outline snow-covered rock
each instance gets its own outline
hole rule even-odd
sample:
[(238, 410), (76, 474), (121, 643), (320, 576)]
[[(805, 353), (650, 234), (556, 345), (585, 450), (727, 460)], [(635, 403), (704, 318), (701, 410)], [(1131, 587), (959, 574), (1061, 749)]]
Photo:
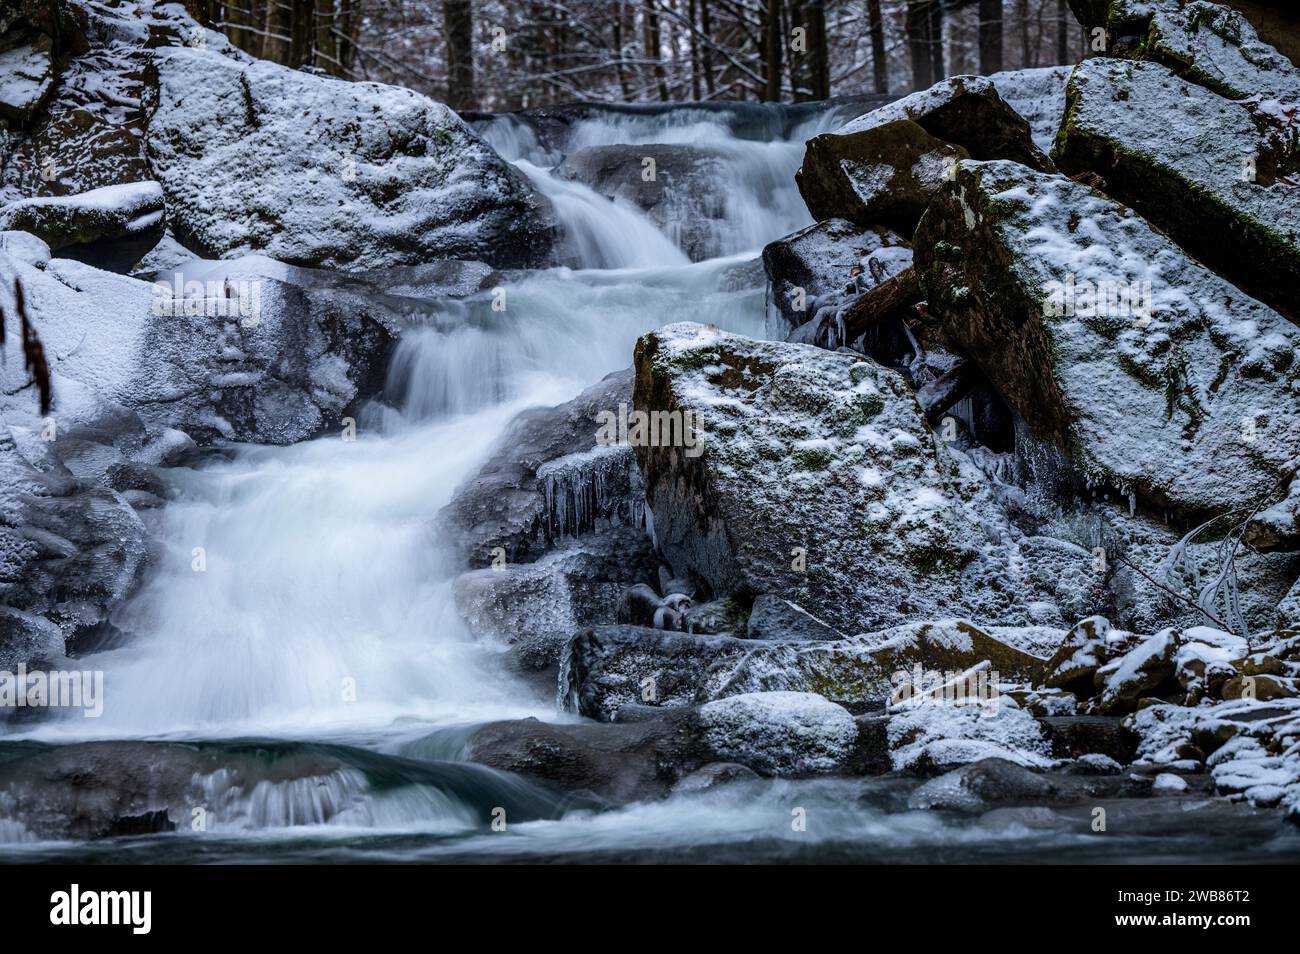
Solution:
[(769, 282), (767, 333), (769, 337), (783, 339), (802, 326), (826, 316), (833, 321), (836, 314), (858, 296), (911, 264), (910, 246), (902, 237), (883, 227), (861, 227), (841, 218), (830, 218), (771, 243), (763, 249), (763, 261)]
[(1219, 793), (1260, 806), (1277, 806), (1292, 818), (1300, 817), (1300, 699), (1278, 699), (1267, 701), (1245, 698), (1194, 707), (1155, 705), (1141, 709), (1125, 721), (1140, 738), (1139, 763), (1193, 767), (1202, 762), (1208, 765)]
[(0, 52), (0, 116), (21, 123), (28, 121), (53, 87), (56, 75), (51, 53), (51, 44), (48, 38), (42, 37), (34, 42)]
[(1184, 4), (1166, 2), (1152, 5), (1144, 55), (1170, 66), (1185, 78), (1233, 99), (1252, 97), (1300, 105), (1300, 72), (1290, 60), (1260, 38), (1245, 15), (1225, 4), (1194, 0)]
[(19, 231), (7, 231), (0, 234), (0, 250), (17, 260), (38, 267), (44, 267), (51, 257), (50, 247), (40, 238), (27, 232)]
[(705, 744), (721, 758), (742, 764), (764, 775), (799, 776), (831, 771), (843, 765), (852, 754), (858, 733), (856, 722), (846, 709), (812, 692), (757, 692), (730, 696), (701, 706), (698, 713)]
[(895, 770), (920, 772), (943, 771), (956, 766), (992, 758), (1002, 759), (1025, 767), (1044, 767), (1051, 764), (1050, 745), (1037, 720), (1027, 712), (1001, 699), (997, 705), (971, 703), (965, 704), (925, 701), (908, 704), (891, 714), (887, 731), (891, 762)]
[(20, 200), (0, 208), (0, 230), (24, 231), (40, 237), (52, 251), (121, 272), (133, 265), (154, 246), (162, 235), (164, 215), (162, 190), (157, 182), (148, 181), (104, 187), (80, 194)]
[[(64, 259), (53, 259), (41, 270), (0, 253), (0, 261), (21, 279), (29, 312), (49, 361), (54, 387), (54, 416), (63, 426), (97, 413), (105, 401), (137, 412), (153, 434), (174, 427), (203, 442), (218, 438), (289, 444), (334, 425), (355, 402), (378, 392), (396, 326), (374, 297), (329, 287), (330, 276), (289, 267), (259, 257), (226, 263), (196, 263), (166, 283), (152, 284)], [(11, 363), (3, 373), (11, 390), (26, 384), (23, 369)]]
[(1060, 630), (1000, 627), (979, 628), (961, 619), (903, 626), (846, 639), (817, 641), (753, 640), (726, 636), (677, 633), (632, 626), (597, 626), (574, 637), (564, 655), (560, 691), (569, 710), (606, 721), (624, 705), (676, 706), (698, 704), (741, 693), (774, 691), (815, 692), (836, 703), (857, 707), (881, 706), (888, 701), (903, 680), (911, 680), (919, 666), (923, 677), (969, 669), (987, 661), (1001, 679), (1027, 682), (1035, 678), (1043, 660), (1026, 649), (1046, 640), (1060, 640)]
[(285, 262), (324, 267), (374, 268), (422, 263), (439, 258), (475, 258), (503, 267), (542, 263), (550, 258), (553, 230), (549, 208), (517, 170), (499, 157), (449, 108), (403, 88), (321, 77), (260, 61), (248, 65), (202, 49), (162, 49), (153, 54), (146, 97), (148, 151), (152, 167), (166, 194), (172, 227), (182, 242), (219, 258), (259, 252)]
[[(851, 634), (909, 621), (964, 615), (978, 625), (1039, 623), (1050, 592), (1036, 584), (1019, 550), (1019, 536), (991, 496), (989, 483), (967, 462), (946, 450), (927, 424), (905, 378), (861, 356), (797, 344), (757, 341), (693, 324), (673, 324), (643, 337), (637, 345), (634, 408), (658, 427), (635, 447), (659, 549), (677, 574), (696, 573), (718, 596), (765, 593), (789, 600), (832, 627)], [(674, 421), (698, 437), (663, 432)]]
[[(1093, 170), (1102, 176), (1106, 193), (1135, 209), (1200, 260), (1252, 294), (1300, 320), (1294, 289), (1300, 281), (1300, 187), (1277, 180), (1295, 169), (1295, 160), (1280, 143), (1271, 143), (1259, 119), (1245, 106), (1181, 78), (1160, 64), (1097, 58), (1085, 60), (1072, 74), (1068, 89), (1068, 109), (1053, 153), (1063, 171), (1072, 174)], [(1168, 135), (1171, 125), (1182, 132)]]
[(73, 474), (48, 452), (39, 458), (47, 469), (39, 470), (22, 454), (8, 426), (0, 419), (0, 667), (10, 671), (19, 662), (60, 659), (67, 643), (80, 631), (99, 625), (128, 593), (146, 559), (145, 530), (141, 520), (119, 491)]
[(994, 84), (1002, 100), (1029, 123), (1033, 143), (1045, 154), (1050, 151), (1060, 126), (1065, 108), (1065, 90), (1071, 71), (1070, 66), (1052, 66), (1000, 72), (987, 77)]
[[(1300, 416), (1289, 411), (1300, 394), (1299, 331), (1283, 317), (1204, 268), (1131, 211), (1065, 177), (1038, 173), (1011, 162), (963, 162), (952, 185), (936, 198), (917, 233), (916, 263), (928, 301), (955, 346), (974, 359), (1036, 437), (1062, 450), (1092, 483), (1130, 494), (1134, 502), (1188, 526), (1236, 508), (1246, 514), (1283, 496), (1300, 446)], [(1283, 527), (1283, 540), (1300, 540), (1300, 526)]]
[(804, 161), (795, 178), (809, 211), (819, 220), (840, 216), (863, 226), (883, 224), (910, 236), (931, 195), (949, 178), (958, 158), (1008, 158), (1045, 171), (1053, 168), (1050, 160), (1032, 141), (1029, 124), (1003, 102), (994, 84), (985, 77), (957, 76), (855, 118), (834, 131), (808, 140)]

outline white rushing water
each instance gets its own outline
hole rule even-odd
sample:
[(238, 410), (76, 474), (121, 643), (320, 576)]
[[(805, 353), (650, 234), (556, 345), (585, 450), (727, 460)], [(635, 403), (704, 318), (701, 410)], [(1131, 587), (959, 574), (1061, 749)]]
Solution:
[[(290, 447), (242, 447), (228, 463), (170, 474), (174, 494), (156, 529), (158, 557), (140, 589), (113, 620), (130, 637), (126, 645), (88, 660), (105, 673), (107, 703), (99, 720), (73, 718), (27, 730), (38, 735), (114, 737), (217, 737), (260, 733), (305, 738), (362, 732), (405, 723), (440, 724), (532, 715), (555, 718), (552, 700), (535, 698), (489, 664), (490, 650), (476, 645), (456, 612), (449, 585), (456, 571), (432, 518), (484, 460), (510, 420), (524, 407), (560, 404), (610, 372), (629, 366), (636, 337), (671, 320), (694, 320), (757, 336), (764, 325), (761, 272), (752, 264), (755, 252), (693, 264), (637, 210), (611, 202), (579, 184), (555, 180), (520, 155), (516, 161), (551, 199), (567, 234), (593, 270), (559, 268), (520, 274), (506, 286), (506, 309), (493, 311), (488, 293), (444, 305), (440, 320), (406, 332), (390, 365), (387, 393), (395, 408), (365, 417), (355, 442), (331, 435)], [(740, 175), (749, 176), (755, 155), (779, 170), (764, 201), (752, 192), (737, 207), (737, 235), (798, 199), (792, 183), (800, 146), (735, 140), (717, 123), (659, 124), (665, 139), (733, 143)], [(639, 117), (637, 129), (582, 123), (583, 140), (649, 139), (655, 125)]]

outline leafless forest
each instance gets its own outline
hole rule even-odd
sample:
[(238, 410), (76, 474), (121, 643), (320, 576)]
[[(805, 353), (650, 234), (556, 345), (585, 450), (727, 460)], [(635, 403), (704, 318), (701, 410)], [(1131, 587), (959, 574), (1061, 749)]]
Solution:
[(351, 78), (397, 83), (437, 97), (460, 109), (503, 110), (578, 100), (634, 102), (704, 100), (799, 101), (866, 92), (902, 93), (927, 87), (944, 76), (1074, 62), (1086, 41), (1064, 0), (505, 0), (186, 0), (191, 12), (223, 31), (238, 45), (262, 58)]

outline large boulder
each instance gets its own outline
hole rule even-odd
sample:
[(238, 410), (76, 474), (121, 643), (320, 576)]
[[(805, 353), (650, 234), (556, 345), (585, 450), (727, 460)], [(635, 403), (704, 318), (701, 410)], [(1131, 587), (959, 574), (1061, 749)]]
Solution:
[(652, 426), (635, 444), (658, 548), (678, 575), (695, 574), (718, 596), (734, 596), (746, 604), (764, 592), (791, 601), (830, 626), (849, 634), (958, 613), (980, 624), (1034, 623), (1047, 596), (1022, 570), (1024, 561), (1013, 555), (1019, 535), (991, 497), (987, 480), (935, 438), (903, 376), (857, 354), (831, 352), (807, 345), (757, 341), (695, 324), (674, 324), (644, 336), (637, 345), (634, 407)]
[(814, 693), (856, 710), (884, 706), (905, 674), (909, 680), (918, 665), (924, 673), (964, 671), (988, 660), (990, 668), (1009, 681), (1031, 681), (1041, 668), (1043, 660), (1024, 647), (1060, 641), (1061, 631), (1042, 628), (980, 628), (960, 619), (910, 625), (845, 639), (821, 641), (758, 640), (668, 632), (633, 626), (598, 626), (580, 633), (568, 646), (562, 670), (561, 697), (569, 710), (607, 721), (625, 705), (677, 706), (699, 704), (743, 693), (781, 691)]
[(911, 264), (910, 246), (900, 236), (883, 227), (861, 227), (841, 218), (830, 218), (770, 243), (763, 249), (763, 262), (769, 281), (767, 332), (769, 337), (784, 339), (800, 327), (825, 315), (832, 321), (839, 312), (861, 294), (892, 277)]
[(885, 224), (909, 237), (930, 198), (950, 175), (956, 160), (971, 157), (979, 159), (1007, 158), (1041, 170), (1053, 169), (1051, 162), (1034, 143), (1028, 123), (1002, 100), (993, 81), (983, 77), (958, 76), (879, 108), (808, 141), (804, 161), (795, 179), (810, 211), (818, 220), (839, 216), (863, 225)]
[(373, 297), (330, 286), (330, 277), (256, 257), (232, 263), (196, 263), (157, 285), (99, 270), (72, 260), (54, 259), (42, 270), (0, 253), (0, 260), (20, 278), (34, 326), (43, 343), (54, 381), (54, 416), (64, 425), (105, 400), (137, 412), (153, 434), (176, 427), (200, 442), (223, 439), (282, 444), (298, 441), (337, 425), (346, 412), (381, 388), (389, 350), (398, 328), (392, 314)]
[(642, 485), (632, 449), (623, 443), (599, 444), (601, 413), (615, 414), (632, 403), (632, 372), (614, 372), (564, 405), (526, 410), (511, 423), (491, 456), (476, 475), (458, 489), (449, 504), (439, 513), (438, 520), (458, 542), (460, 558), (470, 568), (490, 567), (498, 555), (510, 563), (530, 562), (541, 557), (557, 542), (609, 526), (643, 527), (645, 518)]
[(141, 259), (161, 238), (164, 227), (163, 193), (157, 182), (148, 181), (106, 187), (74, 195), (36, 198), (21, 200), (0, 208), (0, 230), (25, 231), (42, 239), (51, 251), (60, 253), (60, 257), (73, 258), (116, 271), (125, 271)]
[(416, 264), (438, 258), (477, 258), (505, 268), (549, 261), (554, 232), (549, 208), (518, 171), (499, 157), (450, 109), (409, 90), (373, 83), (332, 80), (258, 60), (250, 65), (203, 49), (159, 49), (152, 57), (146, 98), (148, 158), (166, 194), (173, 229), (183, 243), (220, 258), (258, 252), (293, 264), (361, 268)]
[[(931, 310), (943, 317), (946, 336), (977, 363), (1037, 438), (1062, 450), (1093, 484), (1122, 490), (1136, 503), (1188, 526), (1235, 509), (1244, 517), (1284, 495), (1300, 444), (1300, 417), (1285, 412), (1300, 391), (1300, 365), (1294, 360), (1300, 332), (1281, 316), (1205, 269), (1130, 210), (1065, 177), (1038, 173), (1012, 162), (964, 162), (953, 184), (935, 200), (917, 232), (916, 262)], [(1283, 527), (1281, 544), (1300, 540), (1300, 526)]]
[(843, 767), (853, 756), (858, 737), (858, 727), (852, 715), (844, 708), (812, 692), (757, 692), (729, 696), (700, 706), (699, 715), (704, 743), (718, 758), (742, 764), (763, 775), (800, 776), (829, 772)]
[[(1300, 168), (1297, 158), (1268, 136), (1264, 121), (1244, 106), (1181, 78), (1159, 64), (1096, 58), (1086, 60), (1075, 69), (1068, 87), (1067, 110), (1053, 155), (1064, 172), (1075, 174), (1093, 170), (1102, 177), (1106, 193), (1137, 210), (1186, 249), (1249, 292), (1300, 321), (1294, 288), (1300, 281), (1300, 188), (1278, 179)], [(1185, 132), (1177, 136), (1167, 135), (1170, 124)]]
[(542, 781), (568, 792), (588, 792), (605, 799), (623, 802), (664, 797), (678, 780), (713, 760), (700, 743), (698, 722), (692, 709), (664, 713), (662, 718), (609, 725), (544, 723), (536, 719), (498, 721), (476, 728), (465, 742), (463, 758), (495, 769)]
[(1197, 0), (1181, 3), (1170, 0), (1158, 0), (1141, 5), (1128, 1), (1113, 4), (1112, 17), (1126, 7), (1129, 24), (1142, 23), (1145, 14), (1146, 34), (1137, 50), (1139, 56), (1165, 64), (1187, 79), (1232, 99), (1255, 97), (1287, 103), (1300, 102), (1300, 72), (1288, 58), (1260, 37), (1245, 14), (1225, 4)]

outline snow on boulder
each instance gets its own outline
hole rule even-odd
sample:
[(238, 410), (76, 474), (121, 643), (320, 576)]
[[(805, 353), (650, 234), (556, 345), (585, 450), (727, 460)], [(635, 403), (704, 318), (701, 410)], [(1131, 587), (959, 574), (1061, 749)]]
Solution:
[(978, 624), (1025, 624), (1041, 619), (1036, 604), (1053, 599), (1045, 586), (1032, 578), (1018, 549), (1020, 536), (993, 499), (986, 479), (938, 443), (904, 377), (861, 356), (799, 344), (755, 340), (684, 322), (652, 332), (638, 341), (633, 405), (644, 433), (628, 433), (640, 466), (658, 548), (678, 575), (695, 573), (719, 596), (738, 595), (747, 603), (760, 593), (787, 599), (841, 632), (858, 633), (910, 621), (962, 615)]
[(0, 230), (21, 230), (40, 237), (54, 252), (115, 270), (125, 270), (140, 260), (161, 238), (164, 227), (163, 191), (157, 182), (146, 181), (105, 187), (78, 194), (20, 200), (0, 208)]
[(1233, 99), (1253, 97), (1300, 105), (1300, 70), (1285, 56), (1261, 40), (1245, 15), (1224, 4), (1196, 0), (1182, 5), (1168, 2), (1153, 6), (1144, 51), (1145, 57), (1167, 64), (1185, 78)]
[(1071, 77), (1067, 93), (1068, 109), (1053, 153), (1063, 172), (1074, 174), (1091, 171), (1101, 175), (1105, 192), (1135, 209), (1200, 260), (1251, 293), (1300, 321), (1300, 310), (1294, 290), (1300, 282), (1300, 187), (1279, 179), (1297, 170), (1297, 159), (1269, 137), (1266, 123), (1246, 106), (1184, 80), (1159, 64), (1095, 58), (1080, 63)]
[[(1075, 467), (1094, 483), (1126, 492), (1138, 503), (1187, 527), (1237, 508), (1244, 516), (1284, 495), (1300, 442), (1300, 415), (1291, 412), (1300, 393), (1300, 329), (1200, 265), (1132, 211), (1062, 176), (1037, 173), (1013, 162), (963, 162), (952, 185), (937, 197), (917, 232), (915, 260), (928, 301), (954, 346), (975, 361), (1036, 437), (1063, 450)], [(1280, 528), (1280, 543), (1300, 542), (1300, 525)]]
[(27, 264), (42, 267), (51, 259), (50, 247), (39, 237), (23, 231), (0, 231), (0, 250), (17, 260)]
[(809, 211), (819, 220), (840, 216), (862, 225), (884, 224), (910, 236), (930, 197), (952, 173), (956, 160), (967, 158), (1008, 158), (1045, 171), (1054, 168), (1045, 154), (1033, 143), (1028, 123), (1005, 104), (989, 78), (959, 75), (853, 119), (835, 131), (808, 140), (804, 160), (795, 178)]
[(1028, 122), (1033, 143), (1044, 153), (1049, 153), (1060, 126), (1065, 107), (1065, 90), (1071, 71), (1071, 66), (1052, 66), (1000, 72), (991, 75), (987, 78), (993, 83), (1003, 101)]
[(549, 207), (518, 171), (499, 157), (449, 108), (403, 88), (321, 77), (262, 61), (247, 64), (199, 49), (162, 49), (153, 53), (145, 96), (148, 156), (166, 194), (172, 226), (181, 242), (221, 258), (257, 252), (294, 264), (357, 269), (421, 263), (438, 258), (474, 258), (503, 268), (548, 262), (554, 237)]
[(850, 759), (858, 734), (857, 725), (848, 710), (812, 692), (758, 692), (736, 695), (705, 704), (698, 713), (704, 743), (718, 758), (744, 765), (763, 775), (802, 776), (835, 770)]
[(861, 227), (841, 218), (830, 218), (770, 243), (763, 249), (763, 261), (769, 282), (767, 326), (768, 337), (783, 339), (805, 324), (822, 319), (833, 321), (842, 309), (862, 294), (911, 265), (910, 245), (900, 236), (884, 227)]
[(39, 107), (52, 88), (56, 77), (49, 39), (42, 37), (33, 43), (16, 47), (0, 53), (0, 116), (18, 123), (27, 122)]
[(561, 696), (570, 711), (607, 721), (624, 705), (674, 706), (699, 704), (741, 693), (774, 691), (815, 692), (834, 702), (859, 708), (884, 706), (903, 680), (913, 680), (919, 666), (924, 680), (934, 673), (963, 672), (984, 663), (1003, 680), (1027, 682), (1034, 679), (1043, 661), (1028, 650), (1040, 639), (1059, 640), (1061, 633), (1043, 628), (977, 627), (964, 620), (942, 620), (899, 627), (839, 640), (742, 639), (730, 636), (688, 634), (621, 625), (599, 626), (583, 631), (571, 641), (562, 659)]
[(1045, 767), (1051, 764), (1050, 743), (1037, 720), (1006, 697), (990, 700), (971, 701), (964, 704), (935, 700), (924, 700), (908, 703), (891, 712), (887, 728), (887, 736), (890, 759), (895, 770), (925, 773), (948, 770), (957, 766), (996, 757), (1024, 767)]
[[(75, 261), (55, 258), (41, 270), (0, 252), (0, 268), (21, 280), (32, 322), (43, 343), (53, 378), (54, 416), (63, 424), (97, 412), (105, 401), (136, 411), (153, 432), (176, 427), (202, 442), (223, 439), (283, 444), (301, 440), (337, 424), (346, 409), (379, 390), (396, 328), (375, 295), (350, 294), (328, 287), (329, 276), (258, 258), (223, 263), (199, 262), (158, 285), (99, 270)], [(22, 386), (22, 368), (10, 363), (11, 388)]]

